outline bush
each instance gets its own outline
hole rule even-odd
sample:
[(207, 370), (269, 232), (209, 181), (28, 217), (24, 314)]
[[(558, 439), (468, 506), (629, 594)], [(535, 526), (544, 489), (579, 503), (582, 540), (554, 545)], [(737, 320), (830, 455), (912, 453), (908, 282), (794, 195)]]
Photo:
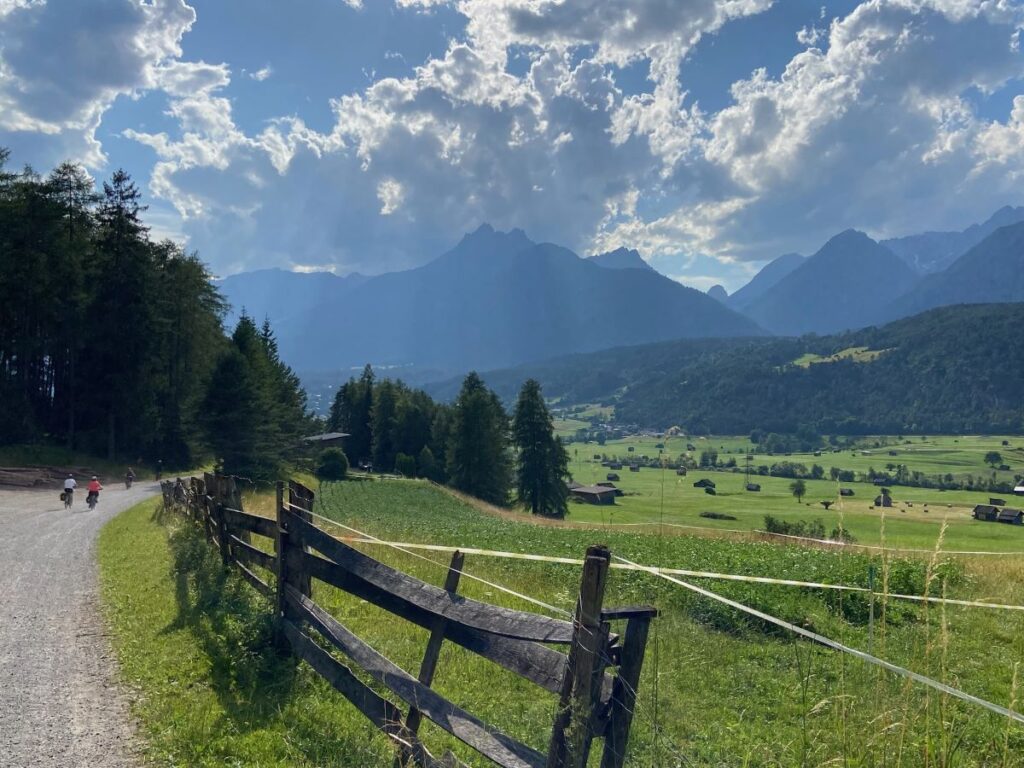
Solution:
[(415, 477), (417, 474), (416, 459), (410, 455), (402, 453), (397, 453), (395, 463), (395, 471), (399, 474), (405, 477)]
[(339, 448), (328, 448), (321, 453), (315, 473), (319, 480), (343, 480), (347, 475), (349, 467), (349, 462), (344, 452)]
[(709, 511), (703, 511), (699, 513), (700, 517), (704, 518), (722, 520), (736, 520), (737, 518), (732, 515), (724, 513)]

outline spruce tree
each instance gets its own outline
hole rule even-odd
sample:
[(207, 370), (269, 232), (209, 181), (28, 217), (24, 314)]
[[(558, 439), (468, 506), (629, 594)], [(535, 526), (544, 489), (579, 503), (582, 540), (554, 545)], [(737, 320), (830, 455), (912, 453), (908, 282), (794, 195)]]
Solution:
[(371, 415), (372, 441), (372, 460), (376, 471), (390, 471), (394, 469), (396, 455), (395, 434), (398, 388), (391, 380), (384, 380), (374, 388)]
[(516, 488), (519, 501), (528, 507), (532, 514), (553, 517), (564, 517), (567, 512), (568, 487), (566, 483), (569, 478), (567, 454), (560, 439), (554, 433), (553, 420), (543, 400), (539, 383), (531, 378), (525, 382), (520, 392), (514, 411), (512, 433), (517, 452), (516, 473)]
[(508, 419), (497, 396), (485, 386), (478, 374), (472, 372), (465, 379), (453, 409), (447, 464), (451, 484), (456, 488), (486, 501), (500, 505), (507, 505), (511, 483), (511, 468), (508, 446)]

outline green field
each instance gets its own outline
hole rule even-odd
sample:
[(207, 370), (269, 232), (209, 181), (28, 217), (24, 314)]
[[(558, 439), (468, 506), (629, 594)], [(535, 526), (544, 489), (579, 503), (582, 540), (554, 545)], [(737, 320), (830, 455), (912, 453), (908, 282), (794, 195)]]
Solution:
[[(808, 468), (815, 463), (822, 465), (826, 471), (832, 466), (864, 473), (870, 468), (885, 472), (887, 464), (905, 464), (910, 471), (919, 471), (927, 475), (951, 474), (958, 479), (967, 475), (1010, 481), (1024, 474), (1024, 438), (1017, 436), (936, 436), (914, 437), (878, 436), (859, 438), (855, 448), (839, 451), (824, 449), (817, 454), (813, 452), (770, 455), (760, 451), (747, 437), (729, 436), (691, 437), (641, 437), (610, 441), (604, 446), (593, 444), (571, 444), (570, 451), (578, 449), (581, 459), (596, 452), (627, 458), (630, 454), (628, 447), (634, 447), (633, 455), (658, 456), (657, 444), (664, 444), (664, 454), (671, 459), (689, 452), (697, 459), (702, 450), (716, 450), (721, 461), (733, 457), (741, 468), (749, 452), (754, 467), (783, 461), (804, 463)], [(1010, 471), (995, 470), (983, 460), (988, 451), (999, 452)], [(693, 445), (696, 451), (687, 451), (687, 444)]]
[[(632, 741), (630, 766), (1015, 766), (1024, 765), (1024, 727), (831, 651), (809, 645), (648, 574), (612, 571), (606, 604), (654, 603), (662, 613), (652, 634)], [(154, 518), (151, 505), (134, 509), (107, 526), (99, 545), (104, 594), (123, 672), (141, 694), (137, 708), (155, 762), (165, 765), (390, 766), (386, 744), (352, 709), (301, 665), (296, 669), (276, 658), (266, 639), (270, 606), (250, 596), (238, 580), (220, 573), (215, 553), (179, 520)], [(424, 482), (395, 480), (338, 482), (318, 488), (318, 511), (357, 529), (388, 539), (580, 557), (587, 545), (601, 541), (631, 560), (704, 570), (863, 585), (874, 563), (888, 590), (1024, 603), (1024, 558), (965, 558), (933, 568), (922, 558), (905, 559), (700, 537), (537, 525), (527, 514), (483, 512)], [(1024, 699), (1024, 679), (1013, 692), (1013, 666), (1024, 660), (1024, 613), (960, 607), (924, 609), (915, 604), (878, 600), (874, 633), (869, 637), (867, 600), (860, 596), (779, 586), (703, 580), (708, 588), (1003, 705)], [(554, 713), (554, 697), (459, 649), (444, 645), (435, 687), (464, 707), (541, 750)], [(571, 612), (580, 572), (575, 566), (468, 556), (461, 592), (491, 602), (534, 611), (539, 609), (490, 585), (502, 585)], [(366, 603), (317, 584), (315, 598), (404, 669), (415, 671), (427, 636)], [(447, 559), (442, 553), (408, 554), (369, 544), (370, 554), (435, 584), (443, 580)], [(423, 734), (436, 752), (449, 745), (473, 766), (483, 764), (431, 726)], [(267, 494), (246, 496), (247, 507), (265, 512), (273, 505)]]
[[(618, 485), (625, 493), (612, 508), (572, 504), (569, 519), (598, 525), (611, 524), (665, 523), (721, 529), (762, 530), (766, 513), (788, 520), (822, 519), (829, 529), (841, 523), (863, 544), (880, 544), (883, 534), (881, 508), (872, 508), (879, 489), (870, 483), (805, 480), (808, 492), (801, 504), (791, 495), (790, 479), (751, 475), (751, 481), (761, 485), (760, 493), (746, 492), (743, 468), (745, 451), (753, 447), (746, 438), (643, 437), (596, 444), (570, 444), (569, 451), (574, 479), (584, 484), (605, 480), (608, 471), (594, 455), (629, 461), (630, 457), (657, 457), (662, 443), (665, 456), (674, 458), (686, 452), (697, 458), (703, 450), (717, 450), (720, 462), (730, 457), (737, 459), (738, 471), (691, 469), (685, 477), (678, 477), (674, 470), (643, 466), (638, 473), (620, 469)], [(932, 548), (943, 522), (949, 523), (944, 547), (956, 550), (1024, 551), (1024, 528), (974, 521), (969, 515), (975, 504), (986, 503), (994, 493), (891, 486), (894, 504), (885, 514), (885, 538), (889, 547)], [(866, 438), (861, 449), (838, 453), (777, 455), (753, 454), (752, 467), (782, 461), (831, 466), (863, 472), (869, 468), (884, 469), (886, 463), (897, 462), (929, 474), (992, 475), (982, 460), (987, 451), (996, 450), (1014, 467), (1024, 466), (1024, 452), (1011, 437), (931, 437), (905, 445), (892, 437), (892, 444), (874, 448), (884, 438)], [(692, 484), (702, 477), (715, 481), (717, 494), (711, 497)], [(705, 511), (733, 515), (737, 520), (715, 520), (699, 517)], [(1010, 506), (1024, 504), (1024, 500), (1001, 494)], [(839, 497), (840, 486), (854, 490), (854, 497)], [(822, 501), (835, 502), (828, 512), (818, 503)], [(1014, 471), (997, 473), (1013, 481)]]
[(859, 363), (870, 363), (889, 350), (872, 350), (867, 347), (860, 346), (847, 348), (826, 356), (810, 353), (806, 353), (792, 362), (794, 366), (807, 367), (816, 364), (825, 364), (845, 360), (849, 360)]
[[(882, 509), (870, 509), (879, 489), (867, 483), (842, 483), (856, 494), (852, 497), (837, 497), (837, 482), (805, 480), (808, 491), (803, 503), (798, 503), (790, 491), (790, 478), (752, 478), (762, 486), (759, 493), (746, 492), (744, 474), (695, 470), (680, 478), (671, 470), (643, 467), (639, 472), (617, 471), (621, 479), (615, 484), (626, 493), (612, 506), (570, 505), (570, 520), (599, 526), (607, 524), (668, 524), (743, 531), (763, 529), (766, 513), (789, 521), (821, 519), (829, 530), (841, 523), (862, 544), (882, 544)], [(1024, 527), (1001, 525), (972, 520), (970, 512), (974, 504), (987, 501), (989, 494), (897, 487), (893, 489), (894, 507), (885, 510), (885, 543), (891, 547), (932, 549), (944, 521), (947, 525), (944, 548), (955, 550), (1024, 552)], [(608, 470), (593, 461), (572, 463), (574, 477), (581, 483), (604, 481)], [(711, 478), (717, 485), (715, 497), (692, 485), (701, 478)], [(706, 511), (733, 515), (735, 520), (706, 519), (699, 514)], [(836, 502), (827, 512), (819, 503), (823, 499)]]

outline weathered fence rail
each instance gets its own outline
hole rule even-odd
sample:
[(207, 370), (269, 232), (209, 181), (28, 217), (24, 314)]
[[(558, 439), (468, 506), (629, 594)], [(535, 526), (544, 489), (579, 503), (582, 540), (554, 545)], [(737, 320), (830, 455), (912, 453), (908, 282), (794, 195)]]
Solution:
[[(280, 643), (317, 672), (397, 745), (396, 766), (448, 767), (461, 765), (450, 753), (436, 759), (420, 741), (417, 731), (426, 718), (502, 768), (582, 768), (587, 765), (594, 739), (603, 739), (601, 768), (623, 767), (649, 629), (656, 612), (652, 607), (603, 608), (610, 556), (608, 549), (597, 545), (587, 550), (574, 620), (569, 621), (480, 602), (457, 594), (465, 556), (454, 552), (444, 587), (433, 586), (381, 562), (330, 535), (313, 522), (314, 492), (295, 482), (277, 484), (275, 520), (245, 512), (235, 479), (208, 474), (179, 485), (167, 481), (162, 487), (165, 507), (179, 510), (202, 527), (210, 543), (218, 549), (225, 567), (234, 567), (256, 589), (274, 602)], [(449, 641), (559, 696), (547, 752), (542, 754), (472, 715), (431, 688), (443, 642)], [(312, 585), (315, 580), (347, 592), (431, 632), (418, 675), (414, 677), (372, 648), (314, 601)], [(325, 643), (408, 708), (406, 712), (361, 679), (341, 659), (324, 648)], [(612, 622), (626, 622), (623, 635), (612, 633)], [(267, 540), (261, 548), (252, 536)]]

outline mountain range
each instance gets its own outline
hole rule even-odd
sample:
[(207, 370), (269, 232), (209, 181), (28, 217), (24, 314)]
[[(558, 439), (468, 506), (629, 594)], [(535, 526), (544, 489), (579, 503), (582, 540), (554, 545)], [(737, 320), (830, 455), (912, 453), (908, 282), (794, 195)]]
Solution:
[(401, 368), (403, 377), (421, 381), (473, 369), (493, 369), (574, 353), (674, 339), (832, 334), (884, 323), (937, 307), (956, 304), (1024, 301), (1024, 208), (1007, 208), (960, 232), (935, 232), (879, 242), (853, 229), (834, 236), (809, 258), (790, 253), (773, 260), (732, 296), (716, 285), (707, 294), (685, 287), (653, 270), (636, 250), (624, 248), (584, 258), (555, 244), (534, 242), (520, 229), (500, 233), (486, 224), (464, 237), (453, 249), (421, 267), (374, 277), (266, 270), (232, 276), (219, 282), (221, 290), (232, 306), (229, 323), (243, 310), (260, 320), (266, 315), (274, 326), (283, 358), (302, 373), (341, 371), (364, 365)]
[(587, 259), (555, 244), (533, 242), (520, 229), (501, 233), (484, 224), (444, 255), (419, 268), (356, 280), (318, 275), (307, 290), (300, 288), (307, 276), (285, 277), (276, 272), (241, 275), (223, 280), (220, 287), (228, 300), (258, 318), (267, 313), (274, 324), (282, 357), (297, 371), (319, 371), (371, 364), (426, 366), (454, 371), (500, 367), (572, 352), (677, 338), (764, 335), (756, 323), (697, 290), (683, 286), (648, 267), (636, 252), (623, 249)]
[[(749, 283), (726, 300), (728, 305), (751, 318), (772, 334), (794, 336), (810, 333), (826, 334), (876, 325), (936, 307), (956, 304), (1024, 301), (1024, 208), (1003, 208), (982, 225), (975, 225), (959, 233), (929, 233), (919, 236), (878, 242), (852, 229), (832, 237), (819, 251), (805, 259), (791, 253), (770, 263)], [(911, 265), (927, 263), (932, 271), (924, 275)], [(917, 249), (914, 263), (905, 257), (911, 244)], [(902, 259), (892, 248), (894, 242), (905, 251)], [(926, 251), (925, 244), (930, 242), (936, 250)]]
[(1015, 207), (1005, 206), (997, 211), (985, 222), (972, 225), (962, 231), (930, 232), (905, 237), (883, 240), (881, 244), (888, 248), (916, 271), (922, 274), (929, 274), (941, 271), (952, 264), (955, 260), (1000, 228), (1024, 221), (1024, 207)]

